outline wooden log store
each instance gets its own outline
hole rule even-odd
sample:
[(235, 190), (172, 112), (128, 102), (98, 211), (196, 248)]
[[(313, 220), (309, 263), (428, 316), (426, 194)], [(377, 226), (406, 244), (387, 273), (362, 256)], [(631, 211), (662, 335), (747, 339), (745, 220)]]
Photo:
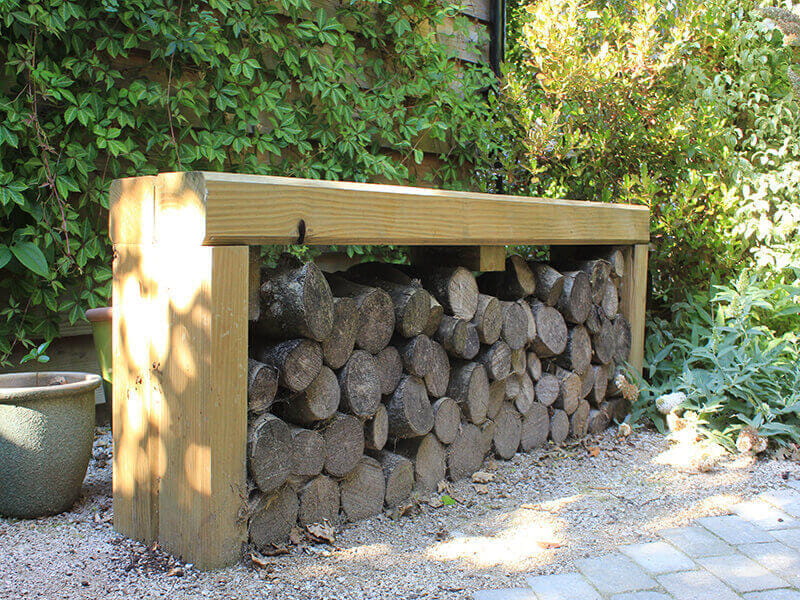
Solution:
[[(603, 326), (590, 327), (586, 310), (564, 294), (586, 286), (586, 306), (602, 307), (629, 326), (630, 365), (641, 370), (644, 336), (649, 214), (647, 207), (418, 188), (204, 172), (162, 174), (114, 181), (110, 197), (110, 234), (113, 244), (114, 374), (113, 400), (114, 465), (113, 464), (114, 526), (120, 533), (148, 543), (154, 542), (203, 569), (220, 568), (238, 561), (247, 538), (252, 486), (248, 487), (248, 379), (252, 376), (253, 352), (247, 349), (252, 318), (257, 317), (263, 297), (258, 245), (303, 243), (312, 245), (393, 244), (417, 247), (415, 258), (437, 267), (452, 265), (453, 255), (466, 274), (463, 284), (444, 289), (440, 270), (420, 279), (438, 306), (438, 320), (433, 327), (395, 322), (391, 356), (380, 351), (388, 341), (370, 347), (367, 331), (354, 352), (319, 338), (331, 367), (322, 367), (336, 388), (335, 369), (343, 396), (322, 434), (336, 436), (353, 422), (367, 433), (356, 454), (381, 451), (387, 421), (396, 428), (398, 452), (369, 454), (343, 482), (333, 462), (308, 493), (317, 498), (333, 492), (337, 510), (340, 488), (343, 507), (356, 515), (364, 511), (360, 499), (344, 507), (346, 494), (378, 478), (380, 507), (385, 493), (380, 472), (387, 473), (386, 502), (400, 496), (414, 465), (399, 455), (410, 446), (421, 466), (428, 441), (437, 447), (451, 443), (448, 468), (453, 477), (462, 470), (458, 452), (466, 443), (457, 435), (461, 418), (477, 440), (481, 435), (474, 413), (493, 411), (495, 423), (508, 422), (516, 437), (495, 435), (493, 442), (498, 457), (514, 453), (520, 443), (520, 419), (533, 403), (533, 380), (542, 402), (570, 428), (567, 414), (578, 414), (584, 429), (593, 394), (605, 398), (605, 377), (598, 393), (592, 378), (575, 374), (595, 372), (611, 360), (616, 351), (603, 340)], [(551, 310), (564, 334), (539, 325), (539, 335), (516, 331), (490, 333), (478, 319), (492, 304), (503, 309), (503, 328), (520, 318), (523, 330), (532, 321), (510, 298), (532, 297), (536, 319), (548, 319)], [(564, 264), (578, 265), (564, 277), (549, 265), (507, 261), (504, 246), (510, 244), (548, 245)], [(264, 432), (276, 425), (311, 448), (324, 438), (296, 425), (313, 421), (314, 405), (290, 409), (301, 419), (286, 418), (292, 425), (267, 412), (257, 422)], [(406, 276), (377, 274), (365, 267), (355, 272), (351, 282), (331, 275), (328, 280), (335, 296), (353, 295), (348, 289), (367, 290), (382, 286), (394, 294), (400, 284), (374, 282)], [(379, 402), (384, 382), (361, 385), (362, 370), (382, 359), (407, 372), (384, 407)], [(619, 274), (611, 296), (603, 294), (607, 272), (598, 274), (583, 259), (593, 255), (618, 256)], [(493, 403), (496, 382), (517, 372), (513, 391), (501, 391), (494, 410), (485, 403)], [(280, 351), (295, 350), (303, 341), (262, 350), (267, 363)], [(406, 401), (422, 402), (427, 425), (410, 413)], [(471, 405), (468, 396), (477, 385), (487, 399), (479, 409)], [(428, 370), (434, 364), (450, 369), (450, 382)], [(297, 392), (310, 384), (286, 379), (279, 384)], [(260, 469), (263, 482), (284, 467), (268, 465)], [(542, 377), (542, 364), (551, 363), (553, 388)], [(479, 290), (470, 291), (472, 271), (482, 271)], [(536, 297), (524, 289), (533, 276), (540, 287)], [(337, 302), (333, 309), (355, 311), (356, 302)], [(293, 520), (297, 515), (297, 493), (288, 493)], [(473, 338), (457, 332), (473, 319)], [(507, 298), (490, 290), (523, 288)], [(383, 409), (382, 443), (376, 408)], [(524, 347), (531, 348), (526, 370)], [(470, 292), (448, 297), (456, 288)], [(407, 295), (394, 301), (412, 304)], [(322, 462), (307, 473), (320, 473)]]

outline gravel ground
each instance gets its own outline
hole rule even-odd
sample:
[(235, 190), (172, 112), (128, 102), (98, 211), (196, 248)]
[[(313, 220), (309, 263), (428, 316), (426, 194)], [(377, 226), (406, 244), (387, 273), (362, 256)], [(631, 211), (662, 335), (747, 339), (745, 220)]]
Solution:
[(413, 506), (405, 517), (387, 514), (341, 528), (332, 546), (304, 541), (288, 548), (288, 554), (265, 558), (260, 568), (249, 562), (220, 571), (204, 574), (155, 548), (149, 548), (119, 536), (112, 529), (111, 495), (110, 432), (100, 428), (82, 499), (71, 511), (58, 516), (30, 521), (0, 519), (0, 598), (85, 599), (173, 598), (188, 599), (356, 599), (411, 598), (466, 599), (477, 589), (521, 586), (523, 575), (570, 571), (575, 559), (603, 554), (621, 544), (654, 539), (654, 533), (662, 528), (684, 525), (701, 516), (727, 513), (728, 506), (782, 483), (781, 478), (800, 478), (800, 466), (795, 462), (724, 457), (713, 464), (677, 456), (663, 436), (650, 432), (639, 432), (620, 440), (613, 431), (562, 449), (548, 448), (504, 462), (487, 461), (483, 468), (492, 480), (485, 484), (460, 482), (443, 491), (458, 503), (437, 507), (439, 495)]

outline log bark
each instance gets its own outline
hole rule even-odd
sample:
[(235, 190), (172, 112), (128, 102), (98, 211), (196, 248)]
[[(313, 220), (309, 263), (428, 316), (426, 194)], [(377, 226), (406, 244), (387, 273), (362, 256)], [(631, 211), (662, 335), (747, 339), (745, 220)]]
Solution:
[(527, 369), (527, 352), (524, 348), (512, 351), (511, 352), (511, 373), (521, 376), (525, 374)]
[(593, 336), (599, 332), (602, 324), (602, 312), (600, 307), (594, 304), (590, 310), (584, 325), (589, 333)]
[(605, 365), (593, 365), (591, 369), (594, 377), (593, 386), (588, 398), (589, 403), (598, 408), (605, 399), (608, 385), (608, 367)]
[(491, 420), (496, 418), (506, 398), (507, 379), (505, 380), (497, 380), (490, 383), (489, 390), (489, 400), (487, 408), (487, 418)]
[(380, 383), (377, 364), (373, 356), (362, 350), (356, 350), (347, 361), (345, 365), (338, 373), (338, 379), (341, 391), (340, 408), (341, 412), (348, 412), (362, 418), (368, 418), (375, 414), (381, 399)]
[(475, 424), (463, 422), (455, 441), (447, 448), (447, 470), (449, 478), (453, 481), (457, 481), (469, 477), (474, 473), (479, 470), (482, 464), (484, 455), (481, 450), (482, 442), (481, 430)]
[(421, 334), (409, 339), (401, 338), (396, 339), (394, 344), (400, 354), (403, 366), (406, 372), (410, 374), (421, 378), (425, 376), (428, 370), (432, 356), (431, 340), (425, 334)]
[(611, 321), (604, 317), (600, 317), (600, 327), (597, 333), (592, 336), (592, 359), (595, 363), (604, 364), (611, 362), (614, 358), (616, 347), (615, 329)]
[(524, 416), (531, 408), (535, 400), (535, 386), (533, 382), (528, 376), (527, 373), (519, 376), (515, 376), (518, 380), (518, 391), (514, 403), (517, 410)]
[(547, 306), (555, 306), (561, 296), (564, 285), (564, 279), (563, 275), (547, 263), (539, 262), (529, 262), (532, 271), (536, 282), (536, 288), (535, 297)]
[(623, 316), (618, 314), (613, 320), (613, 324), (615, 341), (615, 349), (613, 358), (615, 363), (621, 364), (627, 361), (629, 357), (632, 343), (632, 336), (630, 322)]
[(499, 340), (502, 331), (503, 321), (503, 311), (499, 300), (495, 297), (483, 294), (479, 294), (476, 312), (471, 322), (474, 325), (481, 343), (490, 345)]
[(443, 317), (434, 339), (441, 344), (450, 355), (468, 360), (473, 359), (480, 349), (480, 343), (476, 328), (469, 322), (465, 321), (446, 315)]
[(308, 425), (320, 421), (326, 420), (333, 416), (339, 406), (340, 398), (340, 388), (335, 373), (329, 368), (323, 366), (314, 381), (301, 393), (290, 397), (287, 401), (277, 406), (276, 412), (289, 421), (303, 425)]
[(365, 446), (364, 433), (362, 423), (354, 416), (341, 413), (336, 413), (332, 419), (322, 429), (325, 447), (325, 460), (323, 468), (324, 472), (334, 477), (342, 477), (346, 475), (356, 467), (363, 453)]
[(351, 522), (371, 517), (380, 514), (383, 509), (386, 487), (383, 471), (380, 464), (374, 459), (364, 456), (358, 463), (351, 473), (347, 475), (340, 484), (340, 499), (342, 511), (346, 519)]
[(255, 419), (248, 429), (247, 450), (249, 472), (258, 488), (265, 493), (270, 493), (276, 490), (285, 483), (291, 472), (292, 436), (288, 425), (283, 421), (274, 415), (267, 413)]
[(526, 365), (528, 374), (535, 383), (541, 378), (542, 374), (542, 367), (541, 362), (538, 356), (533, 352), (527, 352), (527, 358)]
[(505, 272), (490, 272), (482, 274), (478, 279), (478, 285), (481, 292), (497, 297), (503, 300), (517, 300), (529, 296), (535, 292), (536, 281), (528, 265), (522, 257), (516, 255), (507, 258)]
[(394, 308), (391, 297), (382, 289), (360, 285), (349, 281), (339, 275), (327, 275), (327, 280), (335, 296), (352, 298), (357, 304), (357, 318), (355, 346), (375, 355), (388, 345), (395, 327)]
[(396, 452), (411, 459), (414, 465), (415, 486), (418, 491), (425, 492), (435, 491), (440, 481), (445, 480), (446, 468), (446, 448), (432, 433), (422, 437), (399, 441), (396, 447)]
[(449, 444), (453, 442), (457, 434), (460, 425), (461, 413), (460, 409), (456, 401), (448, 397), (441, 397), (433, 404), (434, 418), (434, 432), (439, 441), (445, 444)]
[(260, 414), (269, 410), (275, 399), (278, 387), (278, 382), (279, 374), (277, 368), (252, 359), (248, 359), (248, 409), (251, 413)]
[(431, 346), (430, 361), (424, 379), (429, 396), (433, 398), (439, 398), (446, 395), (450, 377), (450, 364), (448, 356), (444, 348), (437, 342), (431, 341)]
[(501, 340), (490, 346), (483, 346), (477, 355), (475, 360), (483, 365), (490, 380), (501, 380), (506, 378), (510, 374), (512, 365), (512, 352), (507, 344)]
[(523, 348), (527, 342), (529, 323), (526, 313), (522, 306), (516, 302), (501, 302), (501, 306), (503, 311), (503, 324), (501, 334), (501, 339), (506, 342), (512, 350)]
[(547, 407), (538, 402), (535, 402), (528, 413), (522, 417), (521, 428), (520, 448), (523, 452), (527, 452), (535, 448), (543, 446), (546, 442), (548, 438), (550, 427), (550, 417)]
[(334, 312), (332, 332), (328, 339), (322, 342), (323, 362), (332, 369), (339, 369), (344, 365), (352, 353), (355, 345), (358, 319), (358, 308), (355, 300), (347, 297), (334, 299)]
[(580, 376), (581, 382), (581, 390), (580, 395), (581, 399), (586, 399), (591, 393), (594, 387), (595, 377), (595, 373), (592, 365)]
[(431, 302), (430, 294), (420, 286), (413, 283), (399, 283), (400, 279), (393, 281), (380, 278), (370, 272), (355, 268), (363, 265), (359, 265), (347, 271), (348, 275), (360, 284), (381, 288), (391, 297), (394, 308), (395, 322), (395, 332), (402, 337), (412, 337), (421, 334), (427, 324), (430, 312)]
[(556, 444), (560, 444), (565, 441), (569, 433), (569, 416), (562, 410), (556, 408), (550, 418), (550, 439)]
[(587, 319), (592, 303), (591, 285), (588, 276), (582, 271), (572, 271), (564, 273), (564, 287), (560, 298), (557, 304), (557, 307), (564, 317), (567, 322), (574, 324), (581, 324)]
[(338, 483), (328, 476), (320, 475), (305, 483), (299, 490), (299, 506), (298, 517), (299, 523), (303, 526), (319, 523), (327, 522), (334, 524), (338, 523), (340, 504), (340, 492)]
[(410, 496), (414, 486), (414, 463), (406, 457), (387, 451), (374, 453), (374, 458), (380, 463), (385, 481), (385, 491), (384, 502), (385, 506), (390, 508), (398, 506), (407, 500)]
[(395, 390), (403, 374), (403, 369), (402, 360), (398, 351), (394, 346), (387, 346), (377, 354), (375, 356), (381, 393), (383, 395), (389, 395)]
[(387, 406), (390, 436), (394, 438), (405, 438), (422, 436), (431, 431), (434, 424), (434, 418), (433, 409), (429, 400), (425, 386), (422, 380), (413, 376), (405, 375), (402, 379), (388, 401)]
[(603, 432), (608, 426), (610, 422), (609, 416), (606, 411), (598, 409), (591, 409), (589, 413), (587, 428), (588, 432), (592, 434), (598, 434)]
[(600, 304), (600, 306), (605, 316), (610, 319), (617, 315), (619, 307), (619, 297), (617, 289), (613, 282), (610, 281), (606, 281), (603, 287), (603, 292)]
[(388, 419), (388, 413), (385, 406), (381, 403), (372, 418), (368, 419), (364, 425), (365, 447), (372, 450), (378, 451), (383, 449), (388, 439), (389, 428)]
[(500, 458), (510, 460), (515, 455), (520, 444), (521, 436), (521, 415), (509, 404), (504, 404), (495, 420), (495, 429), (493, 439), (493, 444), (495, 455)]
[(536, 323), (536, 335), (533, 340), (532, 346), (539, 358), (548, 358), (562, 353), (566, 347), (568, 335), (568, 330), (564, 318), (558, 310), (538, 302), (532, 302), (531, 307)]
[(572, 437), (580, 439), (586, 436), (588, 427), (588, 420), (590, 409), (589, 403), (585, 400), (581, 400), (576, 410), (570, 417), (570, 434)]
[(493, 449), (493, 442), (496, 430), (496, 423), (491, 420), (487, 420), (479, 426), (481, 439), (479, 452), (481, 456), (486, 457), (492, 453)]
[(292, 339), (273, 345), (260, 346), (255, 353), (255, 358), (262, 363), (275, 367), (278, 371), (280, 385), (293, 392), (299, 392), (305, 390), (318, 375), (322, 366), (322, 351), (319, 343), (306, 339)]
[(489, 382), (484, 368), (480, 363), (455, 360), (451, 366), (451, 376), (446, 396), (453, 398), (459, 405), (464, 415), (474, 424), (481, 424), (486, 418), (489, 399)]
[(442, 306), (447, 314), (468, 321), (475, 317), (478, 301), (478, 286), (475, 278), (471, 272), (463, 267), (436, 267), (422, 270), (422, 284)]
[(260, 313), (256, 328), (260, 335), (274, 339), (282, 339), (302, 337), (323, 341), (330, 337), (333, 325), (333, 297), (329, 286), (323, 274), (314, 263), (299, 264), (295, 261), (282, 259), (276, 268), (264, 270), (260, 292)]
[(525, 300), (520, 300), (518, 303), (522, 309), (526, 319), (526, 338), (525, 345), (532, 344), (535, 339), (537, 334), (536, 321), (529, 303)]
[(581, 379), (576, 373), (558, 368), (556, 374), (559, 380), (559, 394), (554, 404), (555, 408), (561, 409), (568, 415), (572, 414), (577, 408), (580, 400), (581, 386)]
[(285, 485), (274, 493), (270, 494), (258, 494), (249, 502), (249, 511), (251, 515), (248, 529), (251, 542), (260, 552), (268, 552), (272, 546), (282, 544), (287, 540), (292, 528), (297, 521), (299, 504), (297, 495), (290, 485)]
[(535, 396), (538, 401), (545, 406), (550, 406), (554, 404), (559, 397), (561, 385), (559, 379), (554, 375), (547, 373), (543, 373), (535, 386)]
[[(317, 431), (296, 427), (290, 427), (291, 438), (290, 473), (292, 477), (315, 477), (322, 472), (325, 457), (323, 436)], [(278, 457), (283, 461), (286, 457)]]
[(430, 298), (430, 308), (429, 315), (422, 333), (431, 338), (433, 337), (438, 329), (444, 314), (444, 308), (432, 295)]
[(592, 346), (591, 339), (588, 332), (585, 327), (579, 325), (570, 328), (568, 334), (567, 345), (564, 352), (554, 359), (557, 364), (565, 369), (571, 370), (579, 374), (585, 373), (591, 363), (592, 355)]

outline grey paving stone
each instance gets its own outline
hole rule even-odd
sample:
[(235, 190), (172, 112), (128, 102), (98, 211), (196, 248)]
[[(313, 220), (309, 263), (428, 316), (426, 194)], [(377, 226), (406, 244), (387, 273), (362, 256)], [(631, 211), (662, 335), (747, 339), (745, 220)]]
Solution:
[(620, 554), (613, 554), (604, 556), (576, 561), (576, 565), (579, 570), (599, 591), (605, 594), (615, 594), (625, 592), (650, 589), (657, 585), (653, 579), (631, 560)]
[(660, 584), (675, 598), (681, 600), (741, 600), (739, 596), (713, 575), (706, 571), (688, 571), (662, 575), (657, 577)]
[(742, 555), (734, 557), (714, 557), (698, 559), (699, 563), (735, 590), (741, 592), (749, 592), (788, 587), (787, 583), (782, 579), (766, 570), (760, 565)]
[(731, 507), (733, 513), (761, 528), (769, 530), (792, 528), (800, 526), (800, 522), (796, 519), (788, 514), (764, 501), (758, 501), (745, 502), (737, 504)]
[(797, 490), (800, 490), (800, 480), (795, 479), (787, 481), (787, 485)]
[(728, 555), (734, 553), (734, 549), (724, 541), (700, 526), (687, 527), (662, 530), (659, 535), (671, 543), (681, 551), (687, 555), (694, 558), (710, 556)]
[(800, 517), (800, 491), (788, 487), (783, 489), (768, 491), (760, 494), (756, 497), (795, 517)]
[(695, 569), (696, 565), (691, 559), (666, 542), (651, 542), (653, 543), (634, 544), (620, 547), (619, 550), (625, 554), (648, 572), (656, 574)]
[(509, 588), (507, 589), (500, 589), (484, 590), (476, 592), (473, 596), (474, 600), (538, 600), (530, 588)]
[(783, 544), (795, 549), (800, 550), (800, 530), (796, 529), (791, 530), (771, 531), (772, 536)]
[(660, 592), (646, 591), (640, 591), (638, 592), (633, 592), (620, 594), (612, 596), (610, 600), (674, 600), (672, 597)]
[(757, 592), (745, 594), (744, 597), (747, 600), (800, 600), (800, 592), (795, 590), (783, 589), (779, 589), (777, 590), (772, 590), (761, 592)]
[(791, 586), (800, 587), (800, 552), (778, 542), (764, 543), (739, 546), (740, 551), (759, 563), (765, 568), (786, 580)]
[(706, 517), (697, 519), (697, 523), (709, 530), (713, 533), (727, 542), (738, 545), (748, 543), (771, 542), (772, 538), (766, 531), (735, 515), (728, 515), (726, 516)]
[(528, 577), (527, 581), (539, 600), (601, 600), (599, 593), (581, 575), (574, 573), (562, 574)]

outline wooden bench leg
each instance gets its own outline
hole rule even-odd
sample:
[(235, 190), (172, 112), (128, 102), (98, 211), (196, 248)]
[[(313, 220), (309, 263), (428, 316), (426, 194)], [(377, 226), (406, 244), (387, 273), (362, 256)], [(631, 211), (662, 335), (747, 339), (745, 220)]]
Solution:
[(629, 363), (640, 374), (642, 373), (644, 354), (646, 297), (647, 293), (647, 276), (648, 244), (636, 244), (626, 248), (625, 255), (625, 267), (624, 284), (621, 296), (621, 310), (631, 324), (632, 338), (632, 343)]

